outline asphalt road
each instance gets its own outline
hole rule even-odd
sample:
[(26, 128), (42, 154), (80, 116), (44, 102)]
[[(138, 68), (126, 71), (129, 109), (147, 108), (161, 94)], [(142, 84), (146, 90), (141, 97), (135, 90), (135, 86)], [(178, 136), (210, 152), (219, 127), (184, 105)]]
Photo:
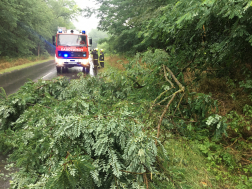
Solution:
[[(49, 80), (58, 76), (65, 76), (70, 78), (71, 79), (75, 79), (77, 78), (77, 74), (82, 71), (82, 67), (76, 67), (70, 68), (68, 69), (68, 73), (61, 74), (57, 74), (56, 69), (54, 62), (54, 60), (52, 60), (47, 62), (28, 67), (21, 70), (16, 70), (12, 72), (8, 73), (0, 74), (0, 87), (3, 87), (7, 95), (14, 93), (22, 86), (24, 85), (24, 83), (28, 81), (28, 79), (35, 81), (39, 79)], [(93, 75), (93, 71), (94, 70), (90, 69), (90, 75)]]
[[(29, 67), (25, 68), (21, 70), (17, 70), (9, 73), (0, 74), (0, 87), (3, 87), (7, 95), (9, 95), (16, 92), (20, 87), (24, 85), (24, 83), (28, 81), (28, 79), (35, 81), (39, 79), (49, 80), (54, 78), (58, 76), (65, 76), (69, 78), (70, 79), (78, 79), (77, 74), (82, 71), (82, 67), (76, 67), (70, 68), (68, 69), (68, 73), (61, 74), (57, 74), (56, 68), (53, 60), (50, 61), (46, 62)], [(0, 151), (0, 189), (6, 189), (10, 187), (9, 184), (10, 177), (1, 176), (1, 173), (7, 174), (11, 172), (6, 170), (5, 171), (4, 166), (7, 165), (6, 158), (7, 160), (7, 155), (3, 155)], [(93, 72), (92, 66), (91, 65), (90, 71), (90, 75), (94, 75)], [(15, 169), (11, 170), (15, 172)]]

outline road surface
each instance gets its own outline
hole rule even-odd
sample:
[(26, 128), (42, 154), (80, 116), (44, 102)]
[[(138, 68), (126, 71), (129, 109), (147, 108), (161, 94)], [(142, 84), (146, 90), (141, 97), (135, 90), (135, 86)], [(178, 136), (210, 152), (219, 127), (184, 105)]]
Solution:
[[(54, 62), (54, 60), (51, 60), (44, 63), (43, 63), (19, 70), (14, 71), (10, 73), (8, 73), (0, 74), (0, 87), (3, 87), (7, 95), (11, 94), (17, 91), (20, 87), (24, 85), (24, 83), (28, 81), (28, 79), (35, 81), (39, 79), (49, 80), (58, 76), (65, 76), (70, 78), (71, 79), (75, 79), (77, 78), (77, 74), (82, 71), (82, 67), (78, 67), (68, 68), (69, 72), (67, 73), (61, 74), (57, 74), (56, 69)], [(93, 69), (90, 68), (90, 75), (94, 75), (93, 73)]]

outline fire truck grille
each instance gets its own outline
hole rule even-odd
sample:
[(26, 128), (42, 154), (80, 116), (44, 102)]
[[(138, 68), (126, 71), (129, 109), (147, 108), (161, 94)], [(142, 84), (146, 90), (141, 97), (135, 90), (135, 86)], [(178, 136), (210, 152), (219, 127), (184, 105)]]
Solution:
[(62, 51), (58, 51), (58, 57), (86, 57), (86, 52), (76, 52), (70, 51), (72, 52)]

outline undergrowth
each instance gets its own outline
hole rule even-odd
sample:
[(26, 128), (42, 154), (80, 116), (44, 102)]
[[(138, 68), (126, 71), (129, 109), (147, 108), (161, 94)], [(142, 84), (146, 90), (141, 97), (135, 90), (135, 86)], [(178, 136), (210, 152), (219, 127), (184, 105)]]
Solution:
[[(81, 74), (79, 79), (69, 81), (68, 79), (59, 77), (50, 81), (27, 82), (18, 92), (7, 97), (4, 91), (1, 92), (0, 111), (1, 132), (0, 145), (1, 151), (14, 151), (10, 156), (10, 161), (15, 161), (20, 171), (14, 174), (12, 188), (130, 188), (250, 188), (252, 171), (251, 164), (251, 137), (249, 133), (245, 134), (244, 129), (250, 131), (252, 109), (250, 105), (243, 106), (243, 114), (239, 114), (235, 111), (220, 115), (220, 103), (211, 93), (207, 94), (190, 91), (184, 80), (184, 75), (174, 66), (169, 66), (169, 56), (164, 50), (157, 50), (137, 55), (124, 65), (124, 71), (119, 71), (112, 68), (95, 77), (85, 76)], [(250, 91), (249, 81), (239, 84)]]

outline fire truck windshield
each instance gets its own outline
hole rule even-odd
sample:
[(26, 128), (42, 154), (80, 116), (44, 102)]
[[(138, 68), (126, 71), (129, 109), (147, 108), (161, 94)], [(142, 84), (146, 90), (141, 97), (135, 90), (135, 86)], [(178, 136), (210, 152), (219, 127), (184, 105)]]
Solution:
[(75, 35), (59, 34), (58, 36), (57, 45), (64, 46), (86, 46), (86, 36), (82, 35)]

